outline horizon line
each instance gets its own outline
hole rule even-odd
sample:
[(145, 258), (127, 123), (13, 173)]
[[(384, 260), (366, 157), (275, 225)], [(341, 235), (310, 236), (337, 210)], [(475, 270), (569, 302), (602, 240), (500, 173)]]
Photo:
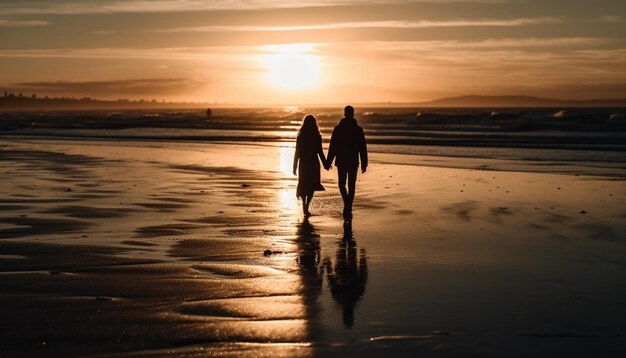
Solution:
[(580, 99), (547, 97), (543, 97), (535, 95), (523, 94), (504, 94), (500, 95), (482, 94), (475, 94), (475, 93), (438, 97), (433, 99), (405, 101), (380, 100), (370, 101), (346, 101), (331, 103), (318, 103), (314, 102), (306, 103), (273, 102), (269, 103), (239, 102), (217, 101), (180, 100), (170, 100), (154, 98), (118, 98), (112, 99), (83, 96), (76, 97), (74, 96), (41, 94), (33, 93), (26, 95), (22, 92), (12, 92), (8, 90), (0, 90), (4, 95), (0, 96), (0, 99), (5, 98), (21, 99), (50, 100), (59, 99), (72, 100), (83, 100), (88, 99), (95, 102), (127, 102), (134, 103), (141, 102), (165, 104), (218, 105), (216, 106), (231, 105), (272, 106), (333, 106), (345, 105), (345, 103), (351, 103), (356, 105), (363, 104), (379, 104), (383, 105), (388, 104), (421, 104), (446, 100), (462, 99), (470, 97), (495, 98), (525, 98), (534, 100), (551, 101), (576, 102), (607, 101), (626, 101), (626, 97), (597, 97)]

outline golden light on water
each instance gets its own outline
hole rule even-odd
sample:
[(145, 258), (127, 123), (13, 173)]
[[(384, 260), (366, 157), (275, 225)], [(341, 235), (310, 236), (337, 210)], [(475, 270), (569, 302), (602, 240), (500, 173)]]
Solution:
[(292, 189), (284, 189), (279, 191), (279, 200), (282, 213), (298, 213), (298, 202), (296, 196), (295, 188)]
[(296, 213), (298, 210), (298, 202), (295, 191), (296, 189), (297, 177), (293, 175), (293, 159), (295, 148), (293, 147), (281, 147), (279, 150), (279, 171), (287, 178), (293, 178), (293, 181), (287, 180), (286, 179), (283, 187), (286, 188), (278, 191), (278, 200), (282, 213)]
[(288, 177), (294, 177), (293, 172), (293, 156), (294, 158), (295, 147), (283, 147), (279, 148), (279, 171), (283, 174)]
[(321, 73), (320, 56), (314, 53), (315, 45), (311, 44), (289, 44), (287, 45), (271, 45), (263, 47), (266, 54), (261, 55), (260, 60), (265, 70), (265, 75), (267, 83), (273, 87), (288, 91), (293, 91), (311, 89), (318, 86)]

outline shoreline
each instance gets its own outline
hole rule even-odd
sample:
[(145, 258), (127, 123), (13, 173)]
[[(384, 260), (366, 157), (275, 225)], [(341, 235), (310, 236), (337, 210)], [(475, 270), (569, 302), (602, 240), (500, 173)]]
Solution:
[[(405, 146), (412, 147), (433, 146), (455, 148), (460, 147), (494, 149), (549, 150), (607, 152), (626, 153), (626, 146), (622, 145), (621, 138), (609, 138), (616, 143), (605, 144), (608, 138), (578, 138), (583, 142), (563, 143), (548, 137), (551, 141), (538, 142), (537, 139), (545, 140), (546, 136), (530, 137), (520, 137), (526, 141), (516, 141), (520, 136), (513, 135), (509, 132), (488, 132), (489, 134), (502, 133), (502, 137), (483, 138), (487, 140), (476, 140), (475, 136), (444, 138), (432, 135), (433, 131), (426, 131), (402, 138), (388, 139), (392, 135), (382, 135), (374, 133), (368, 134), (370, 144), (384, 146)], [(284, 136), (279, 133), (273, 133), (267, 136), (244, 136), (232, 134), (223, 135), (221, 129), (201, 129), (206, 132), (214, 131), (215, 135), (198, 135), (183, 134), (176, 135), (168, 134), (167, 136), (159, 135), (132, 134), (120, 135), (93, 134), (85, 135), (79, 133), (58, 135), (48, 131), (40, 133), (30, 130), (24, 132), (7, 130), (3, 130), (3, 134), (12, 138), (39, 138), (43, 140), (59, 138), (92, 140), (155, 141), (201, 142), (205, 143), (218, 142), (249, 142), (253, 141), (268, 142), (289, 142), (295, 140), (295, 137)], [(157, 128), (139, 128), (143, 131), (158, 130), (165, 132), (185, 130), (190, 131), (194, 128)], [(54, 131), (65, 132), (76, 129), (68, 128)], [(268, 130), (256, 130), (251, 130), (256, 133), (264, 133)], [(103, 129), (102, 131), (120, 130), (122, 131), (127, 129)], [(231, 132), (244, 131), (232, 129), (225, 132)], [(571, 132), (571, 134), (579, 134), (582, 132)], [(622, 133), (617, 134), (611, 133), (616, 137)], [(288, 132), (295, 133), (295, 129)], [(91, 129), (92, 132), (100, 129)], [(132, 130), (137, 128), (126, 128)], [(327, 144), (328, 140), (322, 142)], [(442, 130), (436, 132), (446, 132)], [(611, 132), (601, 132), (606, 134)]]
[[(373, 162), (384, 164), (398, 164), (459, 169), (484, 170), (572, 175), (587, 175), (601, 177), (613, 177), (617, 179), (626, 179), (626, 168), (621, 160), (598, 162), (586, 160), (551, 160), (495, 158), (483, 156), (460, 156), (441, 154), (410, 154), (376, 150), (377, 145), (370, 145), (370, 153), (374, 154)], [(253, 142), (245, 140), (240, 141), (216, 140), (218, 141), (197, 142), (164, 138), (160, 139), (135, 139), (129, 138), (65, 136), (51, 137), (28, 136), (8, 136), (8, 141), (59, 142), (81, 142), (87, 145), (100, 142), (120, 145), (124, 144), (132, 146), (133, 143), (156, 144), (176, 144), (198, 146), (206, 146), (219, 145), (292, 148), (294, 144), (290, 141), (269, 141)], [(558, 151), (585, 152), (580, 149), (554, 149)], [(422, 146), (422, 148), (446, 148), (446, 146)], [(502, 148), (494, 147), (495, 150), (511, 150), (517, 148)], [(466, 147), (470, 150), (475, 149), (485, 149), (485, 147)], [(323, 148), (327, 150), (328, 143), (324, 143)], [(541, 148), (521, 148), (525, 149), (538, 150)], [(464, 147), (453, 147), (455, 149)]]

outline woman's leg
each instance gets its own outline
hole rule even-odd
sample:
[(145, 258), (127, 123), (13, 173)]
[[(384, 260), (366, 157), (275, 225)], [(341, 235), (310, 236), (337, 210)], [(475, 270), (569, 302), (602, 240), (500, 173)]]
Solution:
[(303, 206), (302, 209), (303, 207), (303, 212), (306, 212), (307, 204), (307, 199), (306, 195), (302, 195), (300, 198), (302, 199)]
[(304, 213), (306, 214), (308, 213), (309, 203), (310, 203), (309, 199), (309, 195), (307, 193), (304, 198), (304, 205), (303, 210), (304, 208)]
[(310, 214), (309, 210), (309, 206), (313, 197), (313, 193), (311, 193), (305, 196), (304, 210), (304, 213), (308, 215), (309, 214)]

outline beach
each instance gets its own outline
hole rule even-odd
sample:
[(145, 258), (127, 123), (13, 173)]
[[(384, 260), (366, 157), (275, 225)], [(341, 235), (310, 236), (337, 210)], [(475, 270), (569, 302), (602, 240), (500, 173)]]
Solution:
[(295, 194), (297, 179), (291, 172), (294, 143), (205, 143), (170, 141), (7, 137), (0, 142), (0, 299), (2, 356), (195, 356), (304, 357), (315, 356), (550, 357), (623, 356), (626, 351), (626, 212), (623, 162), (601, 167), (585, 163), (374, 153), (367, 173), (358, 176), (353, 226), (343, 227), (335, 170), (321, 173), (326, 191), (316, 194), (311, 209), (314, 215), (305, 221)]

